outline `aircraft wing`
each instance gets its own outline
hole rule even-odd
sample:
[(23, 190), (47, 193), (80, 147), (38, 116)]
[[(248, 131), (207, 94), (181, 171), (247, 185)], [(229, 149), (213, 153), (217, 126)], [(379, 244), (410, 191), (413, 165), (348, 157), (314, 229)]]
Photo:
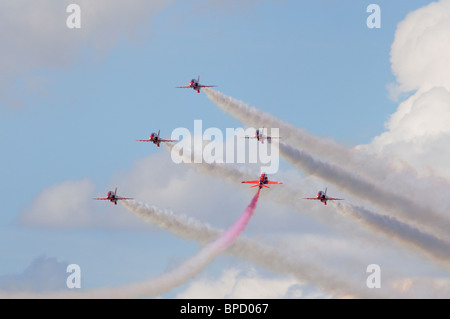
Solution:
[(319, 200), (319, 198), (314, 197), (312, 198), (304, 198), (302, 199), (315, 200)]
[(198, 87), (202, 88), (203, 87), (217, 87), (217, 85), (198, 85)]
[(119, 197), (114, 198), (117, 200), (131, 200), (135, 198), (131, 198)]
[(241, 137), (243, 138), (252, 139), (257, 137), (254, 136), (244, 136), (246, 137)]
[(170, 140), (169, 140), (162, 139), (158, 141), (162, 142), (178, 142), (178, 140)]
[(191, 88), (191, 86), (178, 86), (175, 88)]
[(260, 182), (260, 180), (256, 180), (254, 181), (243, 181), (240, 183), (246, 183), (255, 184), (255, 183), (259, 184)]
[(261, 187), (269, 188), (271, 188), (263, 184), (256, 184), (258, 185), (254, 185), (249, 188), (254, 188), (258, 187), (263, 188)]
[(325, 198), (328, 200), (343, 200), (345, 199), (335, 198)]
[(279, 139), (282, 137), (265, 137), (263, 138), (270, 139)]
[(284, 184), (282, 182), (270, 181), (268, 181), (267, 184)]
[(137, 141), (148, 142), (152, 142), (152, 140), (148, 139), (144, 139), (146, 140), (135, 140)]
[(109, 200), (109, 198), (92, 198), (95, 200)]

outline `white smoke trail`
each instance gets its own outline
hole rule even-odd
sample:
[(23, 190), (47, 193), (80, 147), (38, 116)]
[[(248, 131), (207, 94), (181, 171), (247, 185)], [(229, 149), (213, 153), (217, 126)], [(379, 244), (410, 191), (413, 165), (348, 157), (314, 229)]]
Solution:
[(387, 188), (391, 187), (391, 191), (396, 191), (397, 180), (403, 181), (408, 178), (416, 181), (411, 183), (401, 183), (404, 191), (420, 193), (420, 186), (439, 183), (445, 186), (450, 186), (448, 182), (436, 176), (424, 177), (419, 177), (417, 171), (405, 163), (402, 163), (402, 172), (399, 172), (394, 163), (386, 158), (379, 158), (359, 148), (350, 149), (346, 146), (338, 143), (330, 138), (318, 137), (311, 134), (304, 129), (295, 126), (282, 120), (271, 114), (249, 105), (241, 101), (228, 96), (218, 91), (206, 87), (204, 91), (208, 97), (219, 107), (246, 125), (257, 128), (262, 126), (267, 127), (280, 128), (282, 132), (282, 139), (296, 148), (302, 149), (323, 158), (328, 159), (341, 166), (358, 172), (362, 175), (370, 179), (374, 182), (381, 183)]
[(396, 213), (406, 220), (415, 224), (419, 229), (423, 229), (425, 225), (434, 232), (438, 232), (441, 237), (449, 239), (448, 230), (450, 226), (449, 220), (438, 214), (429, 206), (424, 206), (403, 196), (398, 195), (385, 190), (356, 174), (331, 164), (326, 163), (316, 159), (307, 153), (301, 150), (295, 149), (283, 142), (280, 142), (280, 154), (293, 165), (315, 176), (333, 183), (342, 189), (357, 196), (358, 198), (366, 200), (386, 211)]
[[(256, 241), (244, 237), (240, 237), (229, 247), (228, 252), (240, 258), (245, 259), (278, 273), (285, 274), (290, 274), (303, 283), (310, 284), (322, 289), (335, 297), (382, 298), (399, 296), (403, 297), (409, 292), (401, 290), (397, 287), (388, 293), (368, 289), (362, 285), (356, 285), (347, 280), (341, 280), (336, 274), (332, 274), (329, 270), (323, 270), (320, 266), (306, 263), (300, 256), (287, 255), (276, 249), (271, 248)], [(185, 215), (178, 215), (168, 210), (162, 210), (155, 206), (135, 201), (124, 201), (124, 206), (129, 210), (135, 213), (147, 222), (172, 232), (176, 235), (187, 240), (195, 240), (203, 244), (210, 242), (219, 236), (222, 231)], [(57, 299), (70, 298), (130, 298), (154, 294), (157, 295), (165, 286), (169, 290), (171, 285), (176, 285), (176, 278), (171, 278), (173, 271), (154, 279), (117, 288), (103, 288), (87, 292), (61, 292), (41, 294), (19, 293), (10, 294), (0, 292), (0, 298), (12, 298), (16, 299), (29, 298), (53, 298)], [(440, 290), (430, 289), (434, 284), (428, 280), (424, 279), (421, 285), (433, 293)], [(148, 285), (159, 286), (158, 291), (152, 291)], [(180, 266), (190, 265), (188, 261)], [(178, 267), (175, 271), (179, 271)]]
[[(350, 280), (342, 278), (342, 274), (334, 274), (318, 265), (310, 264), (302, 260), (302, 256), (294, 256), (283, 253), (281, 249), (276, 249), (247, 238), (241, 236), (227, 251), (235, 256), (249, 261), (281, 274), (290, 274), (300, 281), (315, 286), (336, 297), (344, 297), (369, 298), (405, 296), (405, 294), (393, 291), (387, 292), (370, 291), (361, 285), (352, 284)], [(219, 235), (221, 231), (197, 220), (183, 215), (174, 214), (172, 211), (159, 209), (155, 206), (133, 201), (124, 202), (125, 207), (136, 214), (147, 222), (165, 229), (186, 240), (195, 240), (201, 243), (209, 242)], [(412, 236), (411, 241), (416, 244), (407, 243), (409, 247), (413, 247), (428, 255), (427, 249), (440, 251), (443, 256), (431, 255), (437, 261), (441, 257), (448, 264), (448, 245), (429, 235), (420, 232), (389, 217), (383, 217), (361, 208), (350, 205), (336, 205), (342, 213), (357, 219), (362, 219), (364, 223), (369, 224), (374, 230), (378, 231), (381, 223), (392, 224), (396, 227), (391, 227), (391, 237), (405, 242), (407, 236)], [(417, 236), (423, 238), (429, 245), (425, 247), (422, 242), (417, 240)], [(432, 279), (428, 282), (429, 288), (434, 286)], [(429, 289), (428, 290), (435, 293), (440, 290)], [(394, 230), (398, 228), (398, 233)]]
[(381, 232), (386, 236), (400, 242), (405, 245), (422, 253), (425, 257), (430, 258), (435, 262), (446, 267), (447, 270), (450, 270), (450, 243), (442, 240), (432, 235), (423, 232), (390, 216), (376, 214), (362, 207), (355, 206), (351, 204), (341, 203), (333, 203), (342, 214), (358, 221), (377, 233)]
[(373, 156), (369, 157), (364, 153), (354, 149), (350, 150), (347, 146), (342, 145), (331, 139), (312, 135), (303, 129), (281, 120), (271, 114), (249, 105), (241, 101), (228, 96), (218, 91), (208, 88), (203, 88), (206, 95), (219, 107), (246, 125), (258, 128), (262, 127), (273, 128), (279, 128), (282, 133), (282, 139), (298, 148), (301, 148), (322, 157), (332, 160), (342, 166), (356, 168), (364, 168), (363, 172), (372, 178), (383, 180), (387, 177), (392, 174), (392, 167), (385, 161), (376, 160)]
[[(383, 234), (389, 238), (397, 241), (405, 247), (414, 252), (419, 251), (436, 263), (449, 267), (450, 255), (450, 243), (402, 222), (397, 219), (375, 213), (363, 208), (348, 204), (341, 204), (335, 206), (342, 215), (351, 218), (372, 231)], [(333, 175), (336, 180), (341, 180), (344, 186), (348, 184), (357, 190), (360, 197), (377, 196), (384, 205), (385, 209), (395, 208), (398, 203), (398, 197), (385, 191), (381, 192), (369, 182), (357, 177), (349, 180), (349, 176), (353, 176), (348, 172), (343, 172), (340, 168), (321, 162), (304, 152), (295, 150), (287, 146), (279, 150), (285, 152), (288, 160), (301, 163), (301, 168), (311, 173), (318, 172), (319, 177), (328, 178)], [(192, 164), (194, 168), (206, 174), (226, 179), (233, 183), (239, 183), (242, 179), (242, 175), (249, 172), (238, 168), (231, 164), (205, 163)], [(264, 195), (278, 203), (300, 209), (301, 205), (296, 198), (301, 191), (298, 187), (300, 183), (296, 182), (296, 189), (285, 183), (279, 191), (272, 190)], [(416, 208), (415, 204), (410, 202), (406, 199), (402, 199), (404, 205), (398, 208), (402, 213), (406, 209), (412, 210)], [(184, 154), (180, 155), (189, 158), (192, 154)], [(168, 150), (173, 150), (172, 146), (167, 145)], [(327, 218), (322, 222), (330, 222)]]
[[(216, 233), (218, 236), (201, 249), (196, 255), (188, 259), (182, 263), (176, 268), (155, 278), (115, 288), (101, 288), (86, 292), (58, 292), (45, 294), (39, 293), (34, 294), (24, 293), (5, 294), (0, 291), (0, 297), (5, 298), (45, 298), (49, 299), (84, 298), (93, 298), (97, 299), (104, 298), (126, 298), (155, 297), (167, 292), (174, 288), (183, 284), (197, 275), (219, 255), (225, 251), (236, 239), (245, 228), (253, 213), (256, 207), (260, 192), (258, 190), (251, 202), (238, 220), (224, 232)], [(160, 216), (164, 214), (159, 214), (159, 222), (165, 222)], [(134, 206), (129, 203), (124, 206), (128, 208)], [(165, 219), (166, 222), (171, 219)]]
[[(235, 256), (249, 261), (281, 274), (290, 274), (302, 282), (313, 285), (336, 297), (351, 296), (359, 298), (364, 298), (387, 297), (377, 292), (370, 291), (363, 285), (358, 285), (352, 284), (350, 280), (339, 279), (340, 275), (334, 274), (329, 270), (324, 270), (318, 265), (310, 264), (302, 260), (301, 256), (296, 257), (291, 255), (284, 254), (279, 250), (272, 248), (253, 240), (241, 236), (230, 247), (228, 251)], [(155, 206), (133, 201), (128, 201), (123, 203), (126, 208), (136, 214), (147, 222), (153, 224), (170, 231), (176, 235), (187, 240), (194, 240), (203, 243), (209, 242), (212, 238), (216, 238), (222, 231), (192, 218), (183, 215), (179, 215), (167, 210), (161, 210)]]
[(292, 147), (286, 143), (280, 141), (280, 154), (295, 166), (322, 179), (326, 180), (362, 199), (367, 200), (378, 207), (389, 212), (393, 211), (399, 216), (412, 223), (417, 227), (422, 228), (428, 225), (428, 231), (437, 231), (442, 238), (450, 238), (447, 231), (450, 225), (450, 220), (437, 212), (429, 205), (423, 205), (424, 201), (419, 202), (412, 198), (407, 198), (390, 190), (386, 186), (375, 183), (373, 177), (369, 181), (355, 172), (367, 172), (371, 167), (376, 169), (369, 175), (375, 177), (390, 173), (392, 174), (393, 170), (383, 165), (384, 162), (376, 162), (376, 165), (370, 165), (368, 161), (364, 159), (364, 169), (356, 170), (354, 166), (358, 159), (346, 148), (335, 143), (312, 136), (305, 131), (282, 121), (273, 116), (214, 90), (208, 88), (204, 93), (219, 106), (245, 124), (257, 126), (264, 125), (283, 129), (283, 140), (287, 140), (298, 146), (332, 159), (345, 166), (351, 165), (352, 173), (335, 165), (327, 164), (314, 158), (304, 151)]
[(257, 128), (263, 127), (272, 128), (281, 128), (283, 134), (282, 138), (296, 145), (312, 152), (313, 151), (322, 156), (332, 158), (342, 164), (348, 163), (352, 156), (347, 147), (341, 145), (331, 140), (327, 140), (309, 134), (306, 130), (296, 127), (289, 123), (283, 121), (270, 114), (224, 94), (218, 91), (208, 88), (202, 89), (210, 99), (223, 110), (245, 124)]
[[(329, 160), (342, 167), (347, 168), (353, 172), (357, 172), (363, 178), (369, 179), (374, 186), (376, 185), (384, 190), (389, 190), (392, 197), (395, 192), (401, 198), (404, 193), (410, 194), (410, 200), (419, 206), (423, 205), (424, 200), (416, 200), (416, 198), (423, 198), (425, 193), (440, 201), (441, 205), (433, 209), (426, 207), (427, 211), (440, 211), (442, 215), (446, 216), (449, 205), (442, 205), (448, 196), (439, 192), (436, 197), (436, 189), (450, 189), (449, 182), (437, 176), (419, 178), (417, 172), (412, 168), (403, 163), (402, 172), (398, 172), (387, 159), (379, 159), (372, 155), (368, 155), (365, 151), (357, 149), (350, 149), (330, 139), (316, 137), (301, 128), (296, 127), (277, 118), (273, 115), (262, 111), (241, 101), (235, 99), (215, 90), (205, 88), (204, 92), (219, 107), (247, 125), (257, 127), (263, 126), (280, 128), (283, 140), (296, 148), (312, 153)], [(339, 181), (332, 181), (335, 185), (339, 186)]]

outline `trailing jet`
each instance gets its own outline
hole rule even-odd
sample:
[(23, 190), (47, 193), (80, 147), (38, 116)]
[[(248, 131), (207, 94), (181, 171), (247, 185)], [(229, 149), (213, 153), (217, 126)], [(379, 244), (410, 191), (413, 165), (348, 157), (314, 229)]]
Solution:
[(321, 191), (319, 191), (316, 197), (310, 198), (305, 198), (303, 199), (314, 200), (319, 200), (325, 205), (327, 205), (327, 201), (330, 200), (342, 200), (344, 199), (328, 197), (326, 194), (327, 193), (327, 189), (326, 187), (325, 192)]
[(157, 147), (160, 147), (160, 143), (163, 142), (179, 142), (176, 140), (170, 140), (162, 139), (159, 137), (160, 133), (160, 129), (158, 132), (158, 134), (154, 133), (151, 133), (150, 137), (148, 139), (142, 140), (135, 140), (138, 141), (147, 142), (151, 142), (157, 145)]
[(204, 87), (216, 87), (216, 85), (202, 85), (199, 83), (200, 77), (199, 75), (198, 78), (199, 79), (193, 79), (190, 81), (188, 86), (179, 86), (175, 88), (190, 88), (194, 89), (198, 93), (200, 93), (200, 89)]
[(269, 188), (271, 188), (265, 185), (268, 184), (284, 184), (281, 182), (269, 181), (267, 175), (268, 174), (262, 173), (259, 180), (249, 181), (242, 181), (242, 183), (257, 184), (253, 186), (250, 187), (259, 187), (260, 190), (262, 187)]
[[(262, 133), (261, 133), (259, 129), (256, 129), (255, 135), (253, 136), (246, 136), (242, 138), (252, 139), (255, 138), (263, 144), (264, 142), (264, 140), (268, 140), (269, 142), (273, 139), (280, 139), (280, 137), (274, 137), (266, 136)], [(264, 131), (264, 128), (263, 129)]]
[(108, 200), (117, 205), (117, 201), (120, 200), (130, 200), (134, 198), (129, 198), (121, 197), (117, 195), (117, 187), (116, 187), (114, 192), (112, 191), (110, 191), (108, 192), (106, 197), (104, 198), (92, 198), (95, 200)]

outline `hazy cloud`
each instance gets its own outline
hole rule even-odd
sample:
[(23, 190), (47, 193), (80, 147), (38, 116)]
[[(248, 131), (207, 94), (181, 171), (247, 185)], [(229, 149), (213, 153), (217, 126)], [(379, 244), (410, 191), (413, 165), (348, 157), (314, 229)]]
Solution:
[(41, 227), (59, 228), (60, 227), (75, 227), (86, 226), (92, 222), (92, 214), (88, 213), (92, 210), (92, 197), (95, 187), (92, 181), (87, 179), (76, 181), (67, 181), (45, 188), (35, 199), (28, 209), (25, 210), (18, 220), (23, 224)]
[(40, 292), (66, 290), (67, 289), (66, 282), (68, 276), (67, 269), (68, 263), (64, 262), (60, 262), (55, 258), (49, 257), (42, 255), (34, 258), (29, 266), (20, 274), (4, 275), (0, 277), (0, 290), (7, 292)]
[[(81, 0), (77, 1), (81, 9), (81, 29), (68, 29), (66, 21), (70, 14), (66, 12), (66, 7), (74, 1), (68, 0), (55, 1), (51, 0), (16, 0), (0, 2), (0, 40), (3, 48), (0, 52), (0, 71), (2, 75), (0, 82), (0, 110), (6, 107), (13, 108), (21, 105), (18, 90), (27, 91), (28, 82), (35, 80), (36, 75), (30, 74), (33, 70), (42, 69), (58, 69), (71, 66), (85, 49), (92, 48), (98, 52), (104, 52), (117, 44), (120, 40), (127, 39), (135, 42), (147, 39), (151, 31), (151, 17), (173, 1), (165, 0), (154, 0), (150, 1), (142, 0), (119, 1), (96, 0)], [(18, 85), (17, 82), (25, 82), (25, 85)]]

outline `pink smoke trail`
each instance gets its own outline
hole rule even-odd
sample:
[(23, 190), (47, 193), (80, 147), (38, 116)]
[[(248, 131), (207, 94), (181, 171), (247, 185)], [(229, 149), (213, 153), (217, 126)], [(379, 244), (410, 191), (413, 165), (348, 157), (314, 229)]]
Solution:
[[(178, 267), (155, 278), (114, 288), (100, 288), (84, 292), (71, 292), (29, 293), (25, 292), (21, 293), (9, 293), (0, 291), (0, 299), (6, 298), (23, 299), (33, 298), (64, 299), (69, 298), (73, 299), (78, 298), (127, 298), (150, 297), (158, 296), (171, 290), (185, 283), (197, 275), (219, 255), (232, 245), (245, 228), (253, 214), (259, 198), (260, 190), (257, 191), (251, 202), (247, 207), (239, 219), (216, 239), (202, 248), (197, 254), (183, 262)], [(126, 202), (125, 207), (129, 208)]]
[(249, 221), (256, 207), (259, 198), (260, 190), (260, 188), (253, 198), (251, 202), (246, 209), (240, 218), (216, 240), (217, 245), (218, 249), (222, 251), (226, 250), (234, 241), (245, 228)]

